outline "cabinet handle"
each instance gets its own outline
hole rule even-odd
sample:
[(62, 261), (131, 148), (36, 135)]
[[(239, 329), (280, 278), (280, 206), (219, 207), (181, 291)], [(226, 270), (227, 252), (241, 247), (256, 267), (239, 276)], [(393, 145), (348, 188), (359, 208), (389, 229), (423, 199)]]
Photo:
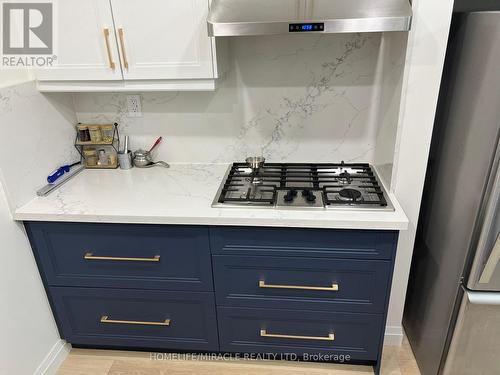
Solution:
[(339, 289), (339, 285), (337, 284), (332, 284), (331, 286), (327, 287), (306, 286), (292, 285), (286, 285), (266, 284), (264, 280), (260, 280), (259, 283), (259, 287), (262, 288), (286, 289), (310, 290), (325, 291), (338, 291)]
[(126, 52), (124, 40), (124, 32), (122, 28), (119, 28), (118, 31), (120, 42), (121, 49), (123, 60), (124, 67), (125, 69), (129, 69), (129, 65)]
[(291, 335), (277, 334), (273, 334), (267, 333), (267, 330), (260, 330), (260, 337), (279, 338), (290, 339), (307, 340), (311, 340), (330, 341), (334, 341), (335, 339), (334, 333), (330, 333), (327, 337), (309, 336)]
[(102, 316), (100, 320), (101, 323), (112, 324), (123, 324), (138, 325), (142, 325), (163, 326), (170, 326), (171, 320), (169, 319), (164, 320), (166, 321), (160, 322), (137, 321), (121, 320), (113, 320), (108, 318), (110, 317), (106, 316)]
[(102, 260), (121, 261), (125, 261), (146, 262), (159, 262), (160, 260), (160, 255), (157, 255), (152, 258), (140, 258), (122, 257), (118, 257), (98, 256), (94, 256), (92, 252), (87, 252), (84, 256), (85, 261), (86, 260)]
[(105, 41), (107, 52), (109, 64), (109, 67), (113, 70), (115, 70), (116, 66), (115, 62), (113, 61), (110, 44), (109, 38), (110, 32), (109, 33), (109, 28), (105, 28), (103, 29), (104, 33)]

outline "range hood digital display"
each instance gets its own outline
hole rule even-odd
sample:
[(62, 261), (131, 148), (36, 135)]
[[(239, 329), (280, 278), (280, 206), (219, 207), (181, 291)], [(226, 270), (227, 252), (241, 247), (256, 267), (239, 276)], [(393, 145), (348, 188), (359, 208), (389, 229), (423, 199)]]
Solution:
[(298, 23), (296, 24), (290, 24), (289, 27), (289, 32), (323, 32), (324, 30), (324, 23)]

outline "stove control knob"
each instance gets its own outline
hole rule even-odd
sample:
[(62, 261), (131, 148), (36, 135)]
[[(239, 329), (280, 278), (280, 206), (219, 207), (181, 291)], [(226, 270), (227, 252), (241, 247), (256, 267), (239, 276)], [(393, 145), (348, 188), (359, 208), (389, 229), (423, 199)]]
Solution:
[(284, 195), (284, 201), (288, 203), (293, 202), (294, 199), (297, 195), (297, 191), (292, 189), (288, 191), (287, 194)]
[(306, 196), (306, 201), (311, 202), (315, 202), (316, 200), (316, 196), (311, 190), (309, 194), (309, 195)]
[(311, 190), (306, 189), (302, 191), (302, 196), (305, 197), (309, 196), (312, 192), (311, 191)]

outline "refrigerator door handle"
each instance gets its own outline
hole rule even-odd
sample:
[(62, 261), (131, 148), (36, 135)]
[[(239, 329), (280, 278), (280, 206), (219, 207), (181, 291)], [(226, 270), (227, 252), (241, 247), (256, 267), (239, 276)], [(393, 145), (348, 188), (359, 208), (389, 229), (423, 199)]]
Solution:
[(481, 305), (500, 306), (500, 293), (496, 292), (485, 292), (471, 291), (464, 288), (466, 293), (467, 298), (470, 303), (474, 305)]

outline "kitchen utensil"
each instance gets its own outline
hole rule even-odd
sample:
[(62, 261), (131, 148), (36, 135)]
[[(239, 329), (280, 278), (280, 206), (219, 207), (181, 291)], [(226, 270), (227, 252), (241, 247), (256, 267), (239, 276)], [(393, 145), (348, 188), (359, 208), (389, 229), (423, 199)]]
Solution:
[(258, 170), (263, 166), (265, 162), (265, 158), (261, 156), (256, 156), (258, 157), (249, 157), (245, 160), (248, 166), (254, 170), (254, 171)]
[(86, 167), (80, 163), (76, 163), (71, 166), (69, 171), (64, 173), (65, 174), (59, 177), (55, 182), (47, 184), (47, 185), (37, 191), (37, 196), (46, 196), (66, 182), (84, 169)]
[(163, 162), (154, 162), (151, 155), (150, 151), (146, 151), (142, 149), (138, 149), (140, 150), (135, 151), (133, 159), (134, 166), (138, 167), (139, 168), (147, 168), (155, 166), (162, 166), (168, 168), (169, 166), (167, 163)]
[(119, 165), (121, 169), (126, 170), (130, 169), (133, 167), (132, 156), (132, 152), (129, 151), (125, 152), (122, 151), (118, 153), (118, 157)]
[(160, 136), (155, 142), (149, 151), (149, 153), (153, 153), (152, 152), (162, 141), (162, 137)]
[(125, 136), (124, 144), (124, 148), (122, 152), (123, 154), (127, 154), (129, 151), (129, 136)]
[(70, 170), (72, 167), (82, 163), (79, 161), (69, 165), (64, 165), (59, 168), (51, 173), (47, 178), (47, 183), (51, 184), (55, 183), (58, 179), (66, 173), (70, 172)]
[(153, 162), (138, 168), (149, 168), (157, 166), (162, 166), (160, 167), (168, 168), (170, 167), (169, 164), (163, 161), (159, 161), (157, 162)]
[(152, 163), (152, 159), (151, 155), (148, 151), (141, 149), (138, 150), (134, 152), (133, 161), (135, 166), (138, 167), (142, 167)]
[(247, 164), (252, 170), (252, 184), (257, 185), (263, 184), (262, 183), (262, 179), (259, 174), (260, 169), (262, 168), (265, 162), (265, 158), (261, 156), (256, 156), (258, 157), (249, 157), (245, 160)]

